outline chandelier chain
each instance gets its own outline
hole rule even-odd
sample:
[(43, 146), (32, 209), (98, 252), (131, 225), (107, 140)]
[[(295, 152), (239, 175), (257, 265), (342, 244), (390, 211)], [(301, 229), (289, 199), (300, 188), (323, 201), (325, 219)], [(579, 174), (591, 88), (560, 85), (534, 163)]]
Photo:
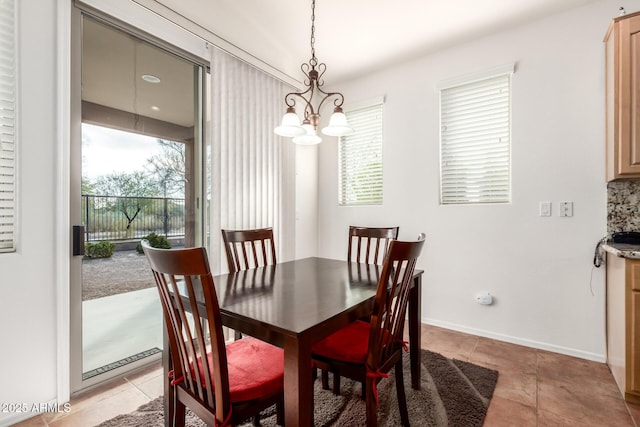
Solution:
[(312, 4), (311, 9), (312, 7), (311, 20), (311, 34), (310, 41), (312, 57), (311, 56), (310, 64), (314, 69), (317, 64), (317, 59), (315, 53), (315, 46), (314, 48), (315, 42), (315, 0), (312, 0)]

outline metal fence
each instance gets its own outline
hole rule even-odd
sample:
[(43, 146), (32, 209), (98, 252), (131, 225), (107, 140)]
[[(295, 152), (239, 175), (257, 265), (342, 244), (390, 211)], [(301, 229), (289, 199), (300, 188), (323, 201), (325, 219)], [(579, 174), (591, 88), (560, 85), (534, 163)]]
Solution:
[(153, 232), (168, 237), (179, 237), (185, 235), (185, 200), (173, 198), (129, 197), (82, 195), (83, 223), (85, 230), (85, 241), (99, 241), (103, 240), (114, 241), (134, 240), (139, 239)]

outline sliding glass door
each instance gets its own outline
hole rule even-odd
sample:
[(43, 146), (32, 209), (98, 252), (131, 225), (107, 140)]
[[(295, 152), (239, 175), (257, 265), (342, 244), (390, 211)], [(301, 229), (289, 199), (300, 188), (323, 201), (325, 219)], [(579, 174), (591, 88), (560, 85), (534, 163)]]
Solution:
[(71, 212), (74, 246), (72, 261), (72, 389), (77, 390), (158, 360), (162, 347), (162, 313), (153, 278), (138, 243), (144, 237), (158, 247), (178, 247), (202, 244), (202, 218), (200, 198), (202, 194), (202, 102), (204, 68), (179, 53), (91, 16), (78, 13), (81, 46), (73, 50), (80, 56), (73, 61), (76, 78), (81, 80), (81, 88), (75, 96), (77, 131), (72, 142), (72, 201)]

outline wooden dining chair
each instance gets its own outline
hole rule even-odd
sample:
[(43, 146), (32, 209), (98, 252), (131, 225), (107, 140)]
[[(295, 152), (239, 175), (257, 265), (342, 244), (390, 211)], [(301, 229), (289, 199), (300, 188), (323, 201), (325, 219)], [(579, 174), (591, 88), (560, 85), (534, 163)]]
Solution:
[(372, 227), (350, 226), (349, 229), (348, 252), (348, 261), (369, 264), (382, 264), (390, 242), (398, 238), (399, 227), (388, 227), (376, 228)]
[(278, 424), (283, 420), (284, 355), (281, 349), (253, 338), (245, 338), (226, 345), (223, 335), (220, 310), (205, 248), (167, 249), (153, 248), (143, 239), (142, 246), (151, 268), (159, 293), (168, 335), (170, 352), (173, 368), (168, 379), (171, 391), (166, 415), (172, 426), (184, 426), (187, 407), (209, 426), (234, 426), (254, 416), (254, 424), (259, 425), (259, 412), (276, 404)]
[(234, 272), (269, 265), (273, 265), (277, 263), (273, 232), (273, 228), (263, 228), (259, 229), (235, 230), (221, 230), (225, 248), (228, 263), (229, 271)]
[[(397, 239), (399, 231), (399, 227), (375, 227), (349, 226), (347, 260), (351, 262), (369, 264), (382, 264), (391, 241)], [(340, 375), (336, 372), (332, 372), (333, 380), (333, 394), (340, 394)], [(329, 389), (328, 371), (322, 369), (321, 376), (322, 386), (324, 390)]]
[[(273, 229), (269, 228), (238, 230), (221, 229), (228, 264), (229, 272), (236, 272), (268, 265), (275, 265), (277, 262), (274, 240)], [(243, 335), (238, 331), (234, 331), (234, 339), (240, 339)]]
[(377, 426), (377, 405), (378, 399), (377, 384), (382, 378), (386, 378), (391, 369), (395, 367), (396, 388), (402, 424), (408, 427), (409, 423), (402, 369), (402, 354), (407, 343), (403, 340), (404, 324), (411, 285), (416, 263), (424, 244), (425, 235), (421, 234), (416, 241), (407, 242), (395, 240), (391, 241), (383, 264), (371, 317), (369, 322), (358, 320), (348, 325), (314, 345), (312, 349), (312, 358), (317, 367), (345, 376), (365, 384), (363, 391), (366, 402), (366, 411), (367, 427)]

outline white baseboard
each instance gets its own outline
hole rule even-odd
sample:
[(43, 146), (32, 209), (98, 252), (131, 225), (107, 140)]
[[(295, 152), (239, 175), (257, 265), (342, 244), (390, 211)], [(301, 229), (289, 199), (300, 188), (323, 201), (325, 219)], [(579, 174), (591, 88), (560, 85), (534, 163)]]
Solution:
[(506, 342), (520, 345), (537, 349), (544, 350), (597, 362), (606, 363), (606, 355), (602, 354), (587, 352), (566, 347), (525, 339), (503, 334), (496, 333), (484, 330), (472, 328), (433, 319), (426, 319), (422, 318), (422, 323), (456, 331)]

